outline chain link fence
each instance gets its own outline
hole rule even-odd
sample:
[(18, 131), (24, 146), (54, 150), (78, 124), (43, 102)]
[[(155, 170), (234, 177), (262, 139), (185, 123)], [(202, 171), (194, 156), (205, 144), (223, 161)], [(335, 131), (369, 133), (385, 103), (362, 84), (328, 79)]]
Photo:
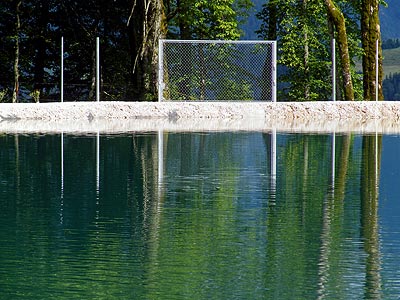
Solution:
[(269, 101), (276, 101), (276, 41), (218, 41), (160, 40), (159, 51), (159, 101), (188, 101), (192, 100), (203, 101), (241, 101), (246, 100)]

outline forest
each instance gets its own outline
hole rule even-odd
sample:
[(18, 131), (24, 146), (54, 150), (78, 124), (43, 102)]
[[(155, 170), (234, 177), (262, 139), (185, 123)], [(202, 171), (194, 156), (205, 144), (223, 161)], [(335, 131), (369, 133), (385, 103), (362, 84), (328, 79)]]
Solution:
[(395, 74), (390, 74), (386, 76), (383, 82), (383, 91), (385, 98), (386, 99), (395, 101), (399, 101), (400, 99), (400, 73), (393, 73)]
[[(0, 102), (32, 102), (59, 101), (61, 36), (64, 38), (64, 74), (65, 98), (69, 101), (93, 100), (95, 95), (95, 38), (100, 37), (101, 91), (101, 100), (154, 101), (157, 97), (158, 40), (162, 38), (175, 39), (212, 39), (235, 40), (245, 37), (245, 30), (249, 17), (256, 15), (259, 26), (256, 31), (258, 39), (278, 40), (278, 62), (284, 71), (280, 73), (278, 80), (284, 83), (279, 92), (279, 99), (300, 101), (329, 100), (331, 93), (331, 39), (337, 38), (337, 93), (339, 100), (375, 100), (375, 42), (379, 40), (379, 99), (383, 100), (382, 89), (382, 66), (381, 35), (379, 29), (379, 0), (348, 1), (328, 0), (276, 0), (272, 1), (264, 0), (162, 0), (67, 1), (61, 0), (15, 0), (0, 2)], [(363, 70), (361, 75), (356, 72), (355, 62), (362, 59)]]

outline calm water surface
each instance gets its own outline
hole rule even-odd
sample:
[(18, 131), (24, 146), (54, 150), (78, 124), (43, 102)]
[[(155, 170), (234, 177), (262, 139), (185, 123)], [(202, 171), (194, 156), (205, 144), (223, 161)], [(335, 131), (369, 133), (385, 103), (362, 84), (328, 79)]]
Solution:
[(400, 291), (400, 160), (400, 140), (399, 136), (318, 135), (278, 134), (275, 139), (271, 133), (155, 133), (112, 136), (32, 135), (0, 135), (0, 299), (399, 299)]

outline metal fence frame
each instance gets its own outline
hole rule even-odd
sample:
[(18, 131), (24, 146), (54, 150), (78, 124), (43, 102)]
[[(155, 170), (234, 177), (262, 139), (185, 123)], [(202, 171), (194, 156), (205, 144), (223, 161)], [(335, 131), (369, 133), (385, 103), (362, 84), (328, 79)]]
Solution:
[(270, 44), (272, 47), (271, 52), (271, 59), (272, 63), (271, 74), (272, 83), (271, 100), (269, 101), (276, 102), (277, 100), (277, 41), (269, 41), (247, 40), (239, 40), (235, 41), (229, 40), (181, 40), (159, 39), (159, 57), (158, 80), (158, 99), (161, 103), (164, 99), (163, 95), (165, 87), (164, 78), (164, 48), (165, 44), (171, 43), (180, 44), (237, 44)]

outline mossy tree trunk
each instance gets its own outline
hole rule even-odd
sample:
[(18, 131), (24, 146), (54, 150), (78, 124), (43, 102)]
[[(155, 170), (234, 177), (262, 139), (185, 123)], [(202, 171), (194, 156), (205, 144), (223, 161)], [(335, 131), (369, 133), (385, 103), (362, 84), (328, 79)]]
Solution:
[(127, 23), (131, 57), (131, 75), (133, 87), (133, 96), (136, 101), (154, 100), (158, 92), (158, 43), (159, 39), (165, 36), (166, 30), (166, 20), (164, 12), (162, 0), (134, 0), (129, 18)]
[[(364, 52), (362, 61), (363, 73), (363, 78), (364, 100), (376, 100), (376, 84), (378, 84), (378, 99), (383, 101), (382, 80), (383, 76), (382, 57), (380, 26), (379, 13), (379, 0), (362, 0), (361, 8), (361, 22), (362, 44)], [(376, 41), (378, 41), (378, 83), (376, 83)]]
[(345, 19), (343, 14), (333, 1), (334, 0), (325, 0), (325, 4), (327, 8), (328, 16), (332, 21), (334, 25), (335, 30), (337, 34), (337, 41), (340, 59), (343, 82), (344, 100), (354, 100), (354, 91), (352, 79), (351, 74), (351, 63), (348, 46), (348, 42), (346, 28)]
[(20, 10), (22, 3), (22, 1), (17, 1), (16, 4), (16, 22), (15, 43), (15, 48), (14, 69), (14, 86), (12, 98), (12, 102), (14, 103), (18, 102), (19, 86), (19, 75), (20, 77), (19, 68), (20, 46), (20, 42), (19, 38), (21, 27), (20, 14)]
[(304, 46), (304, 50), (303, 63), (305, 79), (306, 79), (304, 91), (304, 98), (306, 101), (310, 100), (310, 74), (309, 61), (310, 51), (309, 46), (308, 29), (306, 24), (307, 6), (307, 0), (303, 0), (302, 7), (302, 12), (303, 10), (302, 16), (304, 17), (303, 24)]

